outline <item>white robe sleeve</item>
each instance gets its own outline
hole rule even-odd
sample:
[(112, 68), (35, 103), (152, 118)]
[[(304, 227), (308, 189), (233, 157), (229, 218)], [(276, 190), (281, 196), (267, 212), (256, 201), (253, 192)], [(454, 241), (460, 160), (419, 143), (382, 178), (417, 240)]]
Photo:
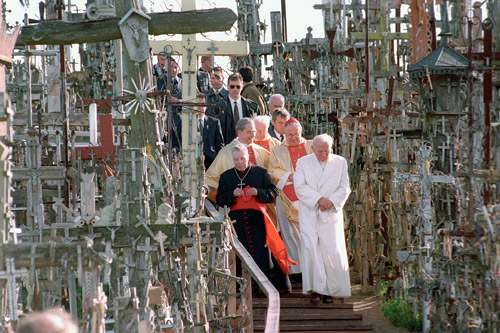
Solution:
[(288, 178), (290, 174), (290, 172), (286, 172), (279, 180), (276, 186), (278, 189), (283, 190), (284, 186), (287, 185), (288, 181)]
[(296, 194), (300, 201), (300, 203), (305, 205), (312, 209), (314, 209), (322, 195), (312, 187), (308, 185), (306, 179), (307, 165), (305, 160), (302, 158), (298, 160), (296, 170), (293, 177), (294, 181), (294, 186)]
[(348, 198), (351, 191), (349, 183), (348, 171), (347, 162), (343, 157), (339, 164), (341, 164), (341, 169), (339, 173), (340, 179), (339, 187), (332, 193), (327, 198), (333, 203), (336, 210), (340, 211), (343, 207)]

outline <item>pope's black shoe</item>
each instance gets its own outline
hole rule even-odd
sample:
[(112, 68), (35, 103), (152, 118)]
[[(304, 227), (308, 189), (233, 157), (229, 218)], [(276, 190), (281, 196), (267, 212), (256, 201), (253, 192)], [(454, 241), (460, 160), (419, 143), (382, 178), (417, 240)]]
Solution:
[(321, 299), (320, 295), (317, 293), (313, 292), (311, 295), (310, 302), (312, 304), (316, 304), (320, 303)]

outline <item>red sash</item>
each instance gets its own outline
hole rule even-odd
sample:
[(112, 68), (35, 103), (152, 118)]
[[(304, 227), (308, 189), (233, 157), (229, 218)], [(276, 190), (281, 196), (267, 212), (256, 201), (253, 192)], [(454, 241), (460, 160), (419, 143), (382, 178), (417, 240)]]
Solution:
[[(248, 209), (256, 210), (262, 212), (265, 221), (266, 235), (266, 243), (279, 265), (285, 275), (289, 275), (290, 267), (290, 263), (297, 266), (297, 262), (289, 258), (286, 247), (283, 242), (266, 210), (266, 204), (258, 202), (255, 196), (251, 196), (243, 195), (245, 196), (235, 198), (236, 203), (231, 207), (231, 211), (237, 210)], [(244, 189), (245, 194), (251, 187), (247, 185)]]
[(249, 157), (249, 163), (253, 165), (257, 165), (256, 159), (255, 157), (255, 153), (253, 148), (250, 144), (247, 148)]
[(255, 140), (252, 142), (264, 148), (269, 151), (270, 151), (270, 147), (269, 140), (257, 141)]
[(296, 170), (296, 166), (298, 159), (302, 157), (307, 155), (306, 149), (305, 147), (305, 143), (302, 143), (297, 146), (288, 146), (288, 150), (290, 155), (294, 171)]
[(284, 193), (290, 201), (297, 201), (298, 199), (294, 188), (294, 184), (289, 184), (284, 186), (283, 191)]
[[(305, 143), (302, 143), (297, 146), (288, 146), (288, 150), (290, 155), (294, 171), (296, 170), (296, 166), (298, 159), (302, 157), (307, 155), (306, 149), (305, 147)], [(289, 200), (293, 202), (294, 201), (298, 200), (293, 184), (289, 184), (284, 186), (283, 191)]]

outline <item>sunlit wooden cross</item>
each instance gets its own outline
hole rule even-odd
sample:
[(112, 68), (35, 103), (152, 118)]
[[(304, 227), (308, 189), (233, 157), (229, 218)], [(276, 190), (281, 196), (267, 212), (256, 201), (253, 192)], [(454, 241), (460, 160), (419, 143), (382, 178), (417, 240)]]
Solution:
[[(247, 56), (249, 53), (249, 45), (247, 41), (220, 41), (216, 42), (208, 41), (198, 41), (195, 34), (182, 35), (182, 41), (154, 41), (150, 40), (150, 44), (153, 54), (157, 54), (163, 51), (166, 45), (170, 45), (175, 53), (182, 55), (182, 100), (185, 102), (192, 102), (196, 101), (196, 82), (197, 58), (204, 55), (213, 57), (216, 56)], [(196, 155), (196, 141), (197, 131), (195, 114), (192, 112), (184, 112), (193, 107), (184, 107), (182, 115), (182, 137), (183, 161), (184, 189), (196, 197), (199, 186), (197, 186)], [(196, 0), (182, 0), (182, 11), (192, 11), (196, 9)]]

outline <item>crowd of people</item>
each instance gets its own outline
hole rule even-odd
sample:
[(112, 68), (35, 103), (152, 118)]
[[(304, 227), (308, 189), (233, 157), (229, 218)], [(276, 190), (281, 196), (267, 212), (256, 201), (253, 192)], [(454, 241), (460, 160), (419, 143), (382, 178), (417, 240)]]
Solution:
[[(270, 95), (267, 104), (254, 82), (254, 70), (246, 65), (228, 76), (224, 86), (224, 71), (219, 67), (213, 66), (211, 57), (202, 57), (198, 76), (198, 133), (202, 136), (205, 167), (205, 193), (214, 197), (217, 205), (230, 207), (229, 217), (235, 221), (233, 225), (238, 238), (252, 256), (257, 264), (280, 292), (291, 292), (291, 282), (302, 282), (302, 293), (309, 295), (311, 303), (332, 303), (334, 297), (347, 297), (351, 295), (348, 261), (344, 234), (343, 207), (350, 193), (347, 161), (342, 157), (332, 153), (333, 138), (326, 134), (317, 135), (313, 140), (306, 140), (302, 135), (302, 126), (298, 120), (291, 117), (285, 106), (285, 98), (279, 94)], [(178, 63), (173, 59), (168, 60), (171, 75), (166, 75), (165, 56), (158, 56), (158, 63), (153, 70), (159, 90), (169, 89), (173, 101), (180, 101), (182, 76), (178, 72)], [(176, 114), (174, 128), (177, 132), (175, 146), (181, 147), (180, 116)], [(242, 269), (237, 263), (237, 274)]]

